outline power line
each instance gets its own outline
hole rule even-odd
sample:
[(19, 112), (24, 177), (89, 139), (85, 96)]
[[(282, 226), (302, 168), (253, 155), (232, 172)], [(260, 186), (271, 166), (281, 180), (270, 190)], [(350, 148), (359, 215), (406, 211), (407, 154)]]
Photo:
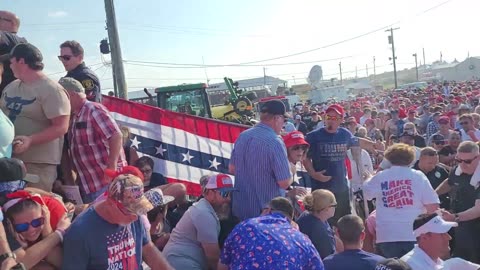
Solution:
[[(55, 75), (67, 72), (64, 70), (62, 71), (55, 72), (53, 73), (47, 74), (45, 75), (49, 76)], [(88, 67), (91, 67), (89, 68), (96, 66), (104, 64), (102, 63), (95, 63), (97, 64), (88, 65)]]
[(124, 60), (124, 63), (128, 64), (137, 65), (150, 66), (154, 67), (177, 68), (194, 68), (217, 67), (257, 67), (274, 66), (297, 65), (315, 63), (319, 63), (332, 61), (336, 61), (348, 58), (351, 58), (355, 56), (345, 56), (336, 58), (319, 60), (302, 62), (283, 63), (269, 64), (229, 64), (225, 65), (221, 64), (211, 64), (207, 65), (201, 64), (176, 63), (153, 62), (147, 61)]

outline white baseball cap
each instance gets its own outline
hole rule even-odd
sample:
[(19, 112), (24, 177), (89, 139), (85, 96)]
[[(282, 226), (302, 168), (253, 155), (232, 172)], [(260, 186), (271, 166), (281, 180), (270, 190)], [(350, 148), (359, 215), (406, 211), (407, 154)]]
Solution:
[(439, 216), (436, 216), (430, 220), (415, 230), (414, 229), (414, 233), (415, 237), (418, 237), (423, 234), (430, 233), (445, 233), (449, 231), (452, 227), (457, 227), (459, 223), (453, 222), (448, 222), (443, 219)]

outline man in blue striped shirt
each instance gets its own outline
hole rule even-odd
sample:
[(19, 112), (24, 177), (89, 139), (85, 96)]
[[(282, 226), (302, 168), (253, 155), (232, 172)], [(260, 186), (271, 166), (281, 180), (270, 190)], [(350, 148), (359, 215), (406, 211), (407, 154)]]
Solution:
[(254, 127), (241, 133), (234, 145), (230, 161), (229, 168), (230, 173), (235, 174), (235, 188), (239, 191), (232, 195), (232, 207), (233, 215), (242, 220), (258, 216), (264, 206), (274, 198), (280, 196), (284, 196), (286, 188), (290, 186), (293, 180), (289, 161), (287, 155), (286, 148), (279, 134), (283, 127), (286, 116), (287, 117), (285, 105), (279, 100), (272, 100), (263, 104), (260, 111), (260, 123)]

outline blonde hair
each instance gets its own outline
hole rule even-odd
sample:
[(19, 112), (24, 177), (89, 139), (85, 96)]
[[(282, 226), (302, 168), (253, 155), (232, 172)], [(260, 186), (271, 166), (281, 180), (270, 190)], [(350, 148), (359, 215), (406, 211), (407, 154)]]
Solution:
[(334, 194), (330, 191), (323, 189), (319, 189), (314, 191), (303, 199), (303, 203), (305, 207), (305, 209), (311, 212), (320, 212), (333, 205), (336, 204), (336, 200)]

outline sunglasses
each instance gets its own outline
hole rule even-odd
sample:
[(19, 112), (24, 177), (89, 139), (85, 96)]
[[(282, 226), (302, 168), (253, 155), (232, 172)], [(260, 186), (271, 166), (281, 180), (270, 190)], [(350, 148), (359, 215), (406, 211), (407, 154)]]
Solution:
[(455, 158), (455, 161), (459, 163), (471, 164), (471, 163), (477, 159), (477, 157), (467, 160), (463, 160), (458, 158)]
[(232, 191), (218, 191), (221, 196), (221, 197), (226, 198), (228, 198), (230, 196), (231, 192)]
[(437, 141), (432, 143), (439, 145), (444, 145), (445, 143), (445, 141)]
[(336, 121), (342, 119), (341, 117), (337, 116), (326, 115), (325, 118), (327, 120), (331, 120)]
[(41, 218), (34, 219), (29, 223), (14, 224), (14, 228), (17, 233), (22, 233), (28, 231), (29, 227), (32, 226), (33, 228), (37, 228), (43, 225), (45, 220), (44, 217), (39, 217)]
[(303, 150), (301, 151), (305, 151), (309, 148), (305, 145), (295, 145), (297, 146), (293, 146), (292, 149), (294, 151)]
[(68, 61), (74, 56), (70, 55), (60, 55), (59, 57), (58, 55), (58, 58), (60, 61), (65, 60), (63, 61)]
[(460, 122), (460, 125), (464, 126), (462, 125), (467, 125), (470, 123), (468, 122)]

